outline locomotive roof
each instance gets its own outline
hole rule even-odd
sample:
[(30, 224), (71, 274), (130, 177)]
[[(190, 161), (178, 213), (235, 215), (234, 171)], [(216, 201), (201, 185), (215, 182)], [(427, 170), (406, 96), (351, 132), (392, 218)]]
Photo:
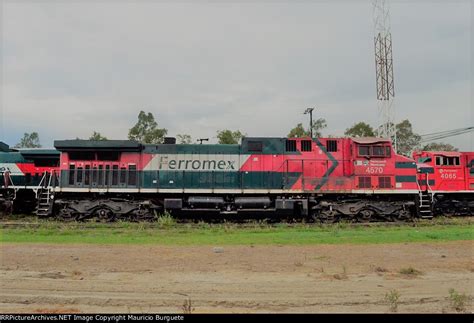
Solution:
[(85, 150), (108, 150), (131, 151), (140, 151), (142, 148), (142, 144), (138, 142), (130, 140), (105, 140), (101, 141), (81, 140), (55, 140), (54, 143), (54, 147), (60, 151)]
[(365, 137), (351, 137), (352, 141), (356, 142), (354, 143), (365, 144), (371, 144), (385, 142), (391, 142), (391, 140), (387, 138), (366, 137)]
[(16, 150), (19, 152), (23, 155), (59, 155), (59, 151), (55, 149), (49, 148), (17, 148)]
[(5, 152), (6, 152), (10, 151), (9, 146), (5, 143), (0, 141), (0, 151)]

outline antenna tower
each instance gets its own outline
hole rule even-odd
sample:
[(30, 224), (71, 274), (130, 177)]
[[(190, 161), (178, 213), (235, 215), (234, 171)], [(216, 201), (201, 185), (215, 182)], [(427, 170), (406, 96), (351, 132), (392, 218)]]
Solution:
[(397, 150), (396, 129), (394, 119), (394, 80), (393, 69), (392, 46), (392, 38), (390, 28), (390, 15), (388, 1), (384, 0), (373, 0), (374, 34), (376, 77), (376, 94), (378, 105), (380, 124), (378, 128), (378, 135), (387, 138), (391, 138), (395, 150)]

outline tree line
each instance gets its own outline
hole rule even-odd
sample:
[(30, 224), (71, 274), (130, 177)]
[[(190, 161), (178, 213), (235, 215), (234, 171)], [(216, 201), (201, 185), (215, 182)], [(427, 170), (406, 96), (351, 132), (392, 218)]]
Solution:
[[(423, 146), (420, 144), (421, 136), (413, 131), (412, 125), (408, 119), (406, 119), (395, 125), (397, 138), (397, 146), (399, 154), (409, 155), (411, 151), (418, 149), (436, 151), (457, 151), (458, 149), (450, 144), (434, 142)], [(128, 135), (128, 139), (133, 140), (147, 144), (161, 144), (169, 131), (165, 128), (160, 128), (152, 113), (150, 112), (140, 111), (138, 115), (138, 119), (135, 125), (129, 129)], [(347, 137), (378, 137), (378, 130), (366, 123), (361, 121), (354, 124), (350, 127), (346, 129), (344, 135)], [(226, 129), (217, 131), (216, 135), (219, 144), (238, 144), (242, 138), (247, 135), (238, 130), (233, 130)], [(38, 132), (31, 133), (25, 133), (20, 142), (15, 145), (15, 148), (40, 148), (41, 146)], [(306, 137), (310, 136), (311, 128), (305, 128), (302, 123), (298, 123), (295, 127), (290, 130), (287, 136), (291, 138)], [(314, 137), (322, 137), (322, 132), (327, 126), (327, 122), (323, 117), (313, 121), (311, 126)], [(191, 135), (187, 134), (176, 134), (177, 143), (184, 144), (189, 144), (193, 142)], [(109, 140), (99, 132), (93, 131), (88, 140), (102, 141), (103, 140)], [(326, 137), (334, 137), (331, 134)]]

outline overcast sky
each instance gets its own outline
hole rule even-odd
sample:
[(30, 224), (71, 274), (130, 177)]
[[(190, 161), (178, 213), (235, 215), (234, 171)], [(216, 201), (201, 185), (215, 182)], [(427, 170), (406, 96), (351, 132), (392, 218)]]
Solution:
[[(208, 3), (175, 3), (138, 1), (73, 1), (2, 1), (2, 47), (0, 139), (11, 145), (16, 144), (24, 132), (38, 131), (43, 146), (51, 147), (54, 139), (86, 138), (95, 130), (112, 139), (125, 139), (140, 110), (152, 112), (161, 127), (167, 128), (170, 136), (186, 132), (195, 138), (210, 137), (213, 142), (219, 129), (238, 129), (250, 136), (285, 136), (296, 123), (309, 123), (303, 112), (306, 107), (316, 107), (314, 116), (326, 118), (328, 125), (325, 135), (342, 135), (347, 127), (359, 120), (378, 125), (378, 114), (375, 96), (375, 79), (372, 6), (370, 1), (306, 1), (297, 3), (236, 1), (228, 4)], [(397, 121), (407, 118), (412, 121), (416, 132), (423, 134), (474, 125), (473, 55), (474, 38), (473, 23), (474, 1), (390, 1), (393, 44), (395, 84), (395, 116)], [(463, 150), (474, 150), (474, 134), (445, 139)]]

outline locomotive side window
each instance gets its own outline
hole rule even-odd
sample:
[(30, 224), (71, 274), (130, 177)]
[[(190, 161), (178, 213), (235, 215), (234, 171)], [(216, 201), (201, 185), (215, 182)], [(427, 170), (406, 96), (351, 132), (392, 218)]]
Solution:
[(358, 152), (359, 156), (369, 156), (370, 154), (370, 147), (368, 146), (359, 146)]
[(75, 166), (76, 165), (70, 165), (69, 170), (69, 185), (74, 185)]
[(358, 149), (358, 154), (359, 156), (376, 157), (390, 157), (391, 153), (391, 150), (389, 146), (359, 146)]
[(292, 152), (297, 151), (296, 145), (296, 141), (294, 140), (287, 140), (286, 143), (286, 151), (288, 152)]
[(371, 188), (371, 177), (359, 177), (359, 188)]
[(374, 146), (372, 150), (372, 155), (375, 156), (384, 156), (384, 148), (380, 146)]
[(460, 161), (459, 157), (454, 157), (440, 156), (436, 156), (436, 165), (439, 166), (458, 166), (460, 165)]
[(430, 157), (421, 157), (419, 158), (418, 159), (418, 163), (430, 163), (432, 162), (432, 158)]
[(302, 140), (301, 143), (301, 151), (310, 152), (312, 151), (312, 141), (310, 140)]
[(249, 141), (248, 144), (248, 151), (251, 152), (262, 152), (263, 147), (263, 143), (260, 141)]
[(327, 140), (327, 151), (330, 152), (337, 152), (338, 148), (337, 150), (337, 140)]

